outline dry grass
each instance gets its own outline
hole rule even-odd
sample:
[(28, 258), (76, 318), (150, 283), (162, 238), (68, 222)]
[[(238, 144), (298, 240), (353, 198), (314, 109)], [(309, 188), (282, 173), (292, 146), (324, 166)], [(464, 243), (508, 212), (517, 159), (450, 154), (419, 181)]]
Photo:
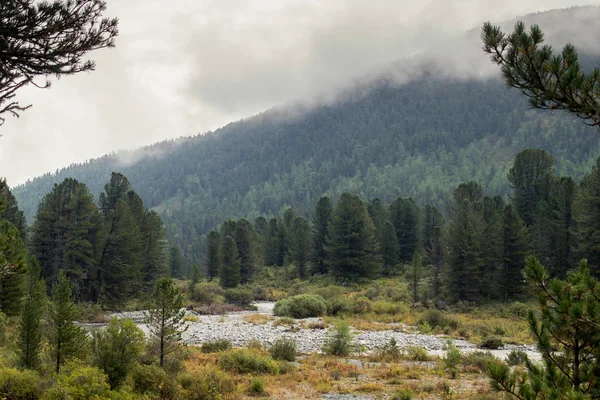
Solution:
[(243, 320), (246, 322), (256, 325), (263, 325), (267, 323), (272, 318), (265, 314), (250, 314), (245, 316), (244, 316)]

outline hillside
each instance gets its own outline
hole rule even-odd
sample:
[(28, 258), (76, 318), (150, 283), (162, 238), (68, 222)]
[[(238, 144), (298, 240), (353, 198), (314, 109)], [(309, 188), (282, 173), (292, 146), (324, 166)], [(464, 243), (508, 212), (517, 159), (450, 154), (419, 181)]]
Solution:
[[(433, 203), (443, 208), (449, 193), (461, 182), (473, 179), (483, 184), (489, 194), (507, 195), (506, 173), (515, 155), (524, 148), (541, 147), (555, 156), (557, 173), (578, 178), (587, 173), (600, 153), (600, 137), (596, 129), (588, 127), (561, 112), (556, 113), (531, 111), (518, 91), (508, 89), (498, 80), (472, 80), (444, 77), (432, 68), (404, 85), (381, 77), (354, 91), (348, 91), (335, 103), (299, 109), (290, 106), (273, 109), (257, 116), (230, 124), (216, 131), (193, 137), (160, 143), (135, 152), (107, 156), (45, 175), (14, 189), (14, 193), (30, 222), (41, 199), (55, 183), (71, 176), (87, 184), (93, 193), (98, 194), (114, 170), (126, 175), (147, 206), (157, 210), (165, 222), (170, 240), (180, 245), (189, 259), (197, 259), (202, 253), (202, 235), (215, 225), (232, 216), (255, 218), (259, 215), (278, 214), (285, 206), (291, 206), (299, 213), (307, 213), (324, 193), (336, 198), (344, 191), (356, 193), (367, 199), (378, 197), (387, 204), (399, 196), (411, 197), (420, 203)], [(575, 26), (581, 14), (566, 10), (561, 14), (574, 21), (568, 26)], [(600, 60), (592, 56), (587, 62), (591, 65), (600, 65)]]

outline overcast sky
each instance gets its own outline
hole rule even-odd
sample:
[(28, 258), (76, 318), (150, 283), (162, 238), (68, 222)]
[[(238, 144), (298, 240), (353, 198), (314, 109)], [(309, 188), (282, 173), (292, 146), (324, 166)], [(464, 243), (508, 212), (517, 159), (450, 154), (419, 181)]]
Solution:
[(35, 176), (119, 149), (134, 148), (161, 140), (205, 132), (279, 104), (296, 99), (307, 99), (342, 87), (353, 79), (373, 73), (394, 61), (413, 54), (478, 26), (485, 20), (502, 21), (536, 11), (599, 3), (595, 1), (561, 0), (421, 0), (255, 0), (108, 0), (108, 15), (120, 18), (120, 33), (114, 49), (97, 51), (89, 56), (97, 62), (96, 72), (55, 80), (50, 90), (26, 88), (18, 92), (18, 101), (35, 105), (18, 119), (9, 118), (0, 129), (0, 175), (8, 179), (9, 185), (15, 185)]

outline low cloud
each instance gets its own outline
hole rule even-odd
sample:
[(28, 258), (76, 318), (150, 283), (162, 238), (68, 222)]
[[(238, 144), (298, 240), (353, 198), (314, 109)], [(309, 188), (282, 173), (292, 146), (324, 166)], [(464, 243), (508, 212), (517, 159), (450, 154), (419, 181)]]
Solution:
[[(483, 20), (502, 21), (533, 12), (586, 4), (586, 1), (568, 0), (495, 1), (465, 0), (454, 1), (430, 0), (417, 4), (412, 1), (375, 0), (367, 3), (361, 0), (287, 0), (283, 1), (259, 0), (180, 0), (168, 3), (156, 0), (109, 1), (108, 15), (119, 17), (121, 34), (114, 49), (98, 51), (90, 56), (97, 61), (97, 71), (56, 81), (50, 90), (24, 89), (19, 94), (21, 102), (35, 105), (19, 119), (9, 119), (0, 130), (0, 173), (14, 185), (36, 175), (120, 149), (133, 148), (165, 139), (204, 132), (279, 104), (299, 99), (308, 104), (315, 101), (334, 101), (344, 88), (360, 79), (365, 80), (386, 70), (400, 83), (410, 78), (413, 71), (419, 72), (419, 62), (397, 62), (427, 52), (430, 60), (451, 60), (444, 69), (459, 77), (488, 76), (496, 70), (481, 51), (477, 32)], [(598, 31), (594, 28), (599, 16), (583, 14), (591, 23), (573, 28), (547, 18), (539, 24), (555, 38), (565, 37), (588, 49), (598, 45)], [(465, 31), (475, 29), (477, 34), (465, 37)], [(124, 162), (135, 162), (136, 158), (127, 156)]]

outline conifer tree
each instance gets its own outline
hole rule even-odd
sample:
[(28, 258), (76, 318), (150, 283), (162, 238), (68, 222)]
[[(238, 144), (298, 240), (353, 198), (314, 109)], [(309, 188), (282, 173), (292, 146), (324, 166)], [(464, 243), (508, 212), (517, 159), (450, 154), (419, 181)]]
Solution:
[(326, 274), (328, 271), (326, 260), (327, 260), (327, 253), (325, 249), (327, 238), (329, 234), (329, 226), (331, 222), (333, 213), (333, 207), (329, 198), (323, 195), (319, 200), (312, 216), (312, 227), (313, 231), (312, 236), (312, 245), (311, 257), (314, 267), (313, 273), (322, 274)]
[(268, 234), (265, 241), (265, 254), (268, 265), (283, 266), (285, 259), (285, 251), (286, 247), (285, 240), (285, 230), (281, 222), (275, 218), (269, 219), (269, 225)]
[(241, 284), (246, 284), (252, 279), (257, 267), (257, 244), (256, 235), (250, 222), (245, 219), (242, 219), (237, 222), (235, 234), (235, 240), (240, 260), (240, 280)]
[(154, 211), (145, 210), (141, 227), (140, 225), (141, 247), (141, 272), (145, 290), (151, 291), (156, 280), (167, 273), (167, 260), (165, 252), (166, 240), (165, 238), (166, 234), (161, 217)]
[(85, 350), (87, 338), (84, 329), (74, 323), (80, 315), (73, 301), (73, 288), (63, 270), (60, 269), (57, 281), (53, 284), (51, 302), (49, 308), (50, 334), (50, 344), (52, 357), (55, 361), (56, 373), (59, 373), (61, 367), (68, 359), (82, 354)]
[(577, 186), (571, 177), (562, 177), (557, 179), (553, 186), (554, 190), (552, 198), (554, 211), (553, 216), (553, 245), (554, 251), (553, 264), (549, 268), (551, 275), (562, 279), (566, 278), (567, 272), (571, 270), (574, 260), (574, 256), (573, 251), (575, 250), (576, 240), (574, 236), (575, 228), (574, 204), (577, 192)]
[(421, 229), (421, 218), (419, 208), (412, 199), (398, 198), (390, 205), (390, 220), (395, 227), (399, 245), (399, 260), (402, 262), (410, 262), (415, 251), (420, 247)]
[(183, 270), (183, 258), (180, 250), (178, 246), (174, 245), (169, 248), (169, 270), (171, 278), (181, 278)]
[(224, 239), (222, 251), (222, 262), (219, 275), (220, 279), (220, 286), (224, 288), (232, 288), (237, 286), (240, 284), (241, 274), (240, 268), (241, 268), (240, 260), (238, 250), (234, 240), (231, 236), (228, 236)]
[(211, 281), (219, 276), (220, 271), (222, 262), (221, 259), (221, 248), (220, 237), (219, 233), (215, 231), (211, 231), (208, 236), (206, 251), (205, 268), (208, 280)]
[(504, 249), (503, 245), (504, 231), (504, 220), (505, 204), (503, 199), (499, 195), (493, 198), (485, 196), (483, 200), (483, 216), (485, 225), (484, 232), (481, 242), (483, 258), (481, 279), (486, 283), (482, 285), (480, 295), (484, 298), (491, 300), (496, 299), (502, 299), (504, 295), (503, 279), (504, 273)]
[(583, 179), (580, 186), (580, 190), (575, 202), (575, 217), (577, 224), (578, 250), (579, 255), (588, 260), (592, 273), (596, 276), (600, 276), (600, 157), (593, 168), (591, 173)]
[(21, 308), (21, 300), (24, 288), (23, 283), (27, 267), (27, 251), (25, 245), (17, 228), (9, 221), (0, 219), (0, 312), (10, 316), (17, 315)]
[(414, 254), (410, 264), (408, 267), (408, 272), (407, 276), (411, 293), (413, 298), (413, 304), (417, 304), (421, 300), (420, 297), (419, 283), (423, 276), (424, 271), (423, 270), (422, 257), (419, 251), (416, 251)]
[(502, 278), (503, 296), (504, 301), (516, 300), (522, 297), (524, 293), (523, 267), (525, 258), (527, 254), (530, 241), (529, 233), (523, 221), (519, 216), (515, 208), (510, 204), (505, 207), (503, 219), (503, 274)]
[(146, 313), (146, 323), (150, 331), (151, 339), (157, 341), (159, 352), (159, 364), (162, 369), (164, 362), (165, 356), (176, 350), (183, 334), (187, 328), (184, 321), (185, 311), (183, 307), (184, 301), (183, 297), (175, 286), (172, 279), (164, 277), (156, 281), (152, 297), (151, 305)]
[(381, 259), (378, 245), (375, 235), (375, 228), (362, 201), (358, 196), (348, 193), (342, 193), (333, 215), (328, 239), (325, 249), (328, 255), (328, 264), (331, 274), (338, 279), (355, 281), (361, 278), (372, 278), (378, 275), (381, 269)]
[(197, 265), (193, 264), (191, 269), (191, 273), (189, 286), (188, 291), (190, 294), (193, 293), (193, 290), (196, 284), (199, 283), (200, 279), (200, 271)]
[(131, 190), (130, 184), (127, 178), (122, 173), (112, 172), (110, 180), (104, 187), (105, 191), (101, 193), (99, 199), (100, 209), (105, 217), (108, 219), (112, 211), (116, 209), (119, 200), (126, 200), (127, 193)]
[(445, 222), (444, 216), (437, 207), (427, 204), (424, 209), (423, 215), (422, 232), (422, 237), (421, 241), (424, 248), (427, 249), (432, 247), (432, 242), (434, 234), (437, 228), (441, 227)]
[(27, 237), (26, 233), (27, 228), (26, 219), (23, 212), (19, 208), (16, 200), (9, 188), (6, 179), (0, 178), (0, 203), (0, 219), (7, 220), (15, 226), (19, 232), (23, 241), (27, 243)]
[(290, 255), (298, 270), (298, 274), (301, 279), (305, 279), (307, 276), (307, 267), (310, 257), (311, 228), (307, 220), (302, 217), (295, 217), (295, 218), (292, 224), (290, 243)]
[(432, 265), (432, 293), (435, 300), (439, 299), (441, 293), (442, 285), (444, 262), (444, 256), (442, 239), (443, 237), (441, 227), (436, 227), (434, 230), (431, 241), (431, 248), (426, 249), (428, 258)]
[(368, 209), (369, 215), (377, 231), (377, 236), (380, 237), (380, 234), (389, 218), (388, 211), (379, 198), (374, 198), (368, 205)]
[(390, 221), (385, 221), (385, 222), (378, 238), (380, 253), (382, 257), (383, 265), (383, 273), (387, 276), (391, 276), (395, 275), (397, 266), (399, 262), (399, 246), (395, 228)]
[(46, 306), (46, 288), (45, 281), (40, 277), (41, 269), (38, 262), (34, 259), (29, 259), (29, 270), (26, 282), (25, 293), (25, 297), (22, 308), (20, 318), (19, 330), (17, 342), (19, 350), (19, 360), (22, 367), (29, 369), (35, 369), (39, 368), (41, 363), (42, 341), (42, 334), (41, 319), (44, 313)]

